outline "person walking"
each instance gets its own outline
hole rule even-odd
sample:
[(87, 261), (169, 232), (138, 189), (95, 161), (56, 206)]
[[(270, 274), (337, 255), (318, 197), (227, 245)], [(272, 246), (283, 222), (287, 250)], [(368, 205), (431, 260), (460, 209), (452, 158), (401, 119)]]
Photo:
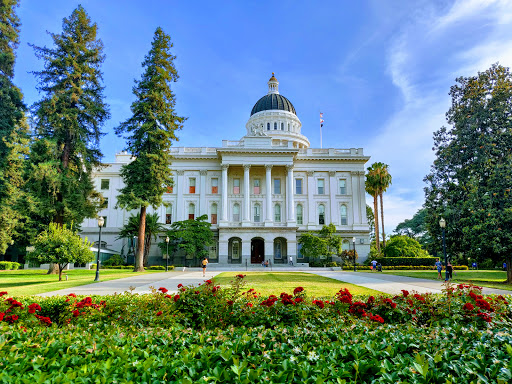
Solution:
[(436, 267), (438, 272), (438, 276), (437, 279), (442, 279), (442, 273), (441, 275), (442, 267), (442, 263), (441, 263), (439, 258), (437, 258), (435, 263), (435, 267)]
[(452, 266), (451, 262), (448, 262), (446, 266), (446, 276), (445, 281), (448, 281), (452, 279), (453, 270), (453, 266)]
[(202, 261), (202, 267), (203, 273), (203, 277), (205, 277), (206, 269), (208, 263), (208, 259), (205, 257)]
[(372, 266), (372, 270), (373, 270), (375, 271), (377, 266), (377, 262), (378, 261), (374, 260), (371, 262)]
[(293, 266), (293, 257), (291, 256), (289, 256), (289, 265), (292, 266)]

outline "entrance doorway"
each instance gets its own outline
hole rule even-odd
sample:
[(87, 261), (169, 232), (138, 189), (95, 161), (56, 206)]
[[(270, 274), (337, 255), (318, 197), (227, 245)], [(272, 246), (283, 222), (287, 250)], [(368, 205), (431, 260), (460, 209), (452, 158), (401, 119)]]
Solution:
[(251, 263), (254, 264), (261, 264), (264, 260), (265, 255), (264, 254), (264, 240), (260, 238), (255, 238), (251, 240)]

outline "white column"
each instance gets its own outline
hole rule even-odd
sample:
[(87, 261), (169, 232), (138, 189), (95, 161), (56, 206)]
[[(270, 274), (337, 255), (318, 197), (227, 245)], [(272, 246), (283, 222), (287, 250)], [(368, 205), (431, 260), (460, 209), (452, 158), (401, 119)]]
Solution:
[(271, 175), (272, 165), (267, 165), (265, 166), (266, 170), (266, 194), (265, 199), (266, 197), (265, 218), (265, 222), (270, 224), (273, 220), (272, 209), (271, 203), (272, 205), (272, 184)]
[(365, 172), (360, 170), (359, 175), (359, 186), (360, 205), (359, 203), (360, 209), (360, 223), (365, 224), (367, 224), (366, 207), (366, 200), (365, 179)]
[(244, 167), (244, 204), (243, 217), (243, 221), (247, 223), (250, 222), (250, 169), (251, 165), (245, 164)]
[(329, 171), (329, 183), (330, 191), (329, 195), (330, 207), (330, 222), (335, 224), (336, 225), (340, 225), (338, 211), (338, 204), (336, 200), (336, 196), (337, 190), (336, 180), (335, 176), (336, 172), (334, 171)]
[(179, 170), (175, 173), (177, 173), (177, 220), (175, 221), (181, 221), (185, 220), (184, 213), (184, 202), (183, 198), (184, 186), (184, 172), (183, 170)]
[(293, 178), (293, 165), (286, 165), (287, 173), (287, 194), (286, 198), (287, 206), (287, 221), (290, 225), (294, 225), (295, 221), (294, 204)]
[(201, 170), (200, 173), (199, 189), (200, 195), (200, 200), (199, 214), (200, 216), (209, 214), (208, 213), (208, 208), (206, 202), (206, 195), (207, 175), (207, 171), (205, 170)]
[(359, 192), (360, 190), (359, 179), (360, 179), (358, 171), (352, 171), (351, 174), (352, 193), (353, 217), (352, 225), (361, 223), (360, 212), (360, 201), (362, 200)]
[(222, 168), (222, 187), (221, 191), (222, 197), (222, 214), (221, 221), (226, 222), (228, 221), (228, 213), (227, 215), (228, 209), (228, 171), (229, 165), (223, 163)]
[(312, 226), (316, 226), (315, 207), (315, 202), (313, 196), (315, 192), (314, 173), (313, 171), (308, 171), (307, 174), (307, 180), (308, 186), (307, 184), (308, 192), (308, 227)]

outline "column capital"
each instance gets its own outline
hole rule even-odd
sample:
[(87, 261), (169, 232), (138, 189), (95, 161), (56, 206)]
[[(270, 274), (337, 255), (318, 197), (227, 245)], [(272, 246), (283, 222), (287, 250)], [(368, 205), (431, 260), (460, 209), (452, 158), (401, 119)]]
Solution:
[(244, 164), (243, 166), (245, 171), (246, 169), (247, 171), (251, 168), (251, 164)]
[(294, 166), (293, 164), (289, 165), (291, 164), (287, 165), (286, 164), (286, 169), (289, 173), (289, 171), (293, 171), (294, 167)]
[(223, 170), (228, 170), (229, 166), (229, 164), (223, 164), (221, 165), (222, 169)]
[(266, 171), (271, 171), (273, 166), (274, 165), (265, 165)]
[(329, 171), (329, 175), (330, 177), (334, 177), (336, 174), (336, 172), (334, 171)]
[(307, 171), (307, 176), (312, 177), (314, 175), (314, 171)]
[(184, 170), (177, 170), (176, 172), (178, 176), (183, 176), (184, 174)]
[(200, 175), (202, 176), (206, 176), (207, 174), (207, 170), (200, 170)]

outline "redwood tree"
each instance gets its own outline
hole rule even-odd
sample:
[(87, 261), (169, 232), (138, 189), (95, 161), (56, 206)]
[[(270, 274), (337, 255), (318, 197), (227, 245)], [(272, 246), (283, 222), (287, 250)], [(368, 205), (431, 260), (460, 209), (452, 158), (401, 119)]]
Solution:
[(178, 81), (178, 75), (173, 61), (175, 57), (169, 52), (173, 45), (169, 36), (165, 34), (161, 28), (156, 29), (150, 50), (142, 64), (144, 71), (141, 80), (137, 81), (133, 89), (136, 99), (131, 106), (132, 116), (116, 128), (116, 134), (123, 137), (128, 141), (125, 150), (131, 153), (134, 159), (131, 163), (123, 166), (121, 170), (124, 185), (118, 196), (117, 206), (129, 210), (140, 209), (140, 220), (138, 230), (138, 245), (135, 261), (135, 271), (144, 271), (143, 263), (146, 214), (147, 206), (157, 207), (162, 205), (162, 197), (167, 187), (172, 185), (172, 176), (170, 168), (170, 149), (172, 141), (176, 140), (175, 131), (182, 128), (185, 119), (178, 116), (175, 110), (175, 96), (171, 89), (171, 83)]

